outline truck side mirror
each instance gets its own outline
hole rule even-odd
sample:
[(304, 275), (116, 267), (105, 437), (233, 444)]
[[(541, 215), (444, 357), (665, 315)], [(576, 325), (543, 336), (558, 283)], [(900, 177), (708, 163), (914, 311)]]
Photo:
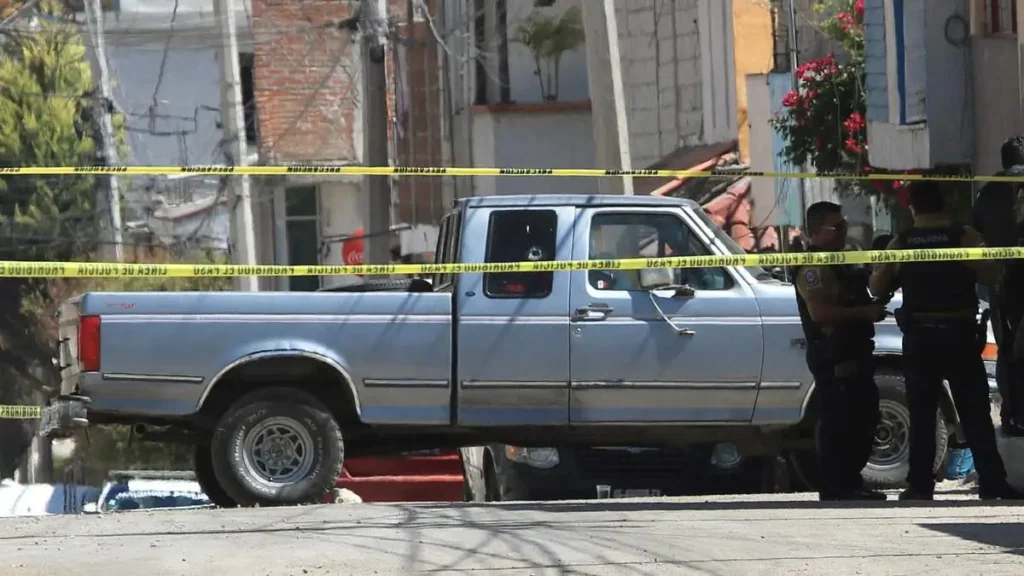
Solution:
[(643, 269), (639, 271), (639, 284), (642, 289), (649, 291), (668, 288), (674, 285), (672, 270), (665, 268), (654, 268), (650, 269)]

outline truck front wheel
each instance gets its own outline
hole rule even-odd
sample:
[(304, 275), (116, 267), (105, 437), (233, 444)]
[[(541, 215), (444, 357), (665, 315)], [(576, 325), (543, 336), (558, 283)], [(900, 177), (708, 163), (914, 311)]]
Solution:
[[(905, 486), (905, 479), (909, 470), (909, 409), (906, 397), (904, 377), (898, 372), (883, 368), (876, 372), (875, 380), (879, 390), (879, 421), (876, 431), (872, 453), (868, 463), (861, 473), (865, 483), (871, 487), (882, 489), (895, 489)], [(802, 451), (789, 454), (792, 471), (806, 490), (818, 490), (817, 458), (815, 451)], [(946, 420), (940, 407), (937, 415), (936, 432), (936, 453), (933, 468), (936, 473), (940, 471), (945, 458), (948, 440)], [(814, 444), (818, 446), (820, 426), (816, 418), (813, 430)]]
[(319, 503), (335, 487), (342, 470), (344, 447), (340, 427), (330, 411), (313, 395), (291, 388), (275, 387), (257, 390), (244, 396), (232, 405), (221, 418), (214, 431), (211, 443), (212, 464), (216, 478), (227, 496), (242, 506), (298, 505)]

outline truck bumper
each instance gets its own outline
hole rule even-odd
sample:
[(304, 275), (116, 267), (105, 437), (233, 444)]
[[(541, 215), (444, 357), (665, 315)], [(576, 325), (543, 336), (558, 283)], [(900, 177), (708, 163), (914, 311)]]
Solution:
[(56, 397), (51, 404), (41, 409), (39, 435), (48, 438), (64, 438), (72, 436), (75, 431), (89, 426), (88, 415), (89, 397), (69, 395)]

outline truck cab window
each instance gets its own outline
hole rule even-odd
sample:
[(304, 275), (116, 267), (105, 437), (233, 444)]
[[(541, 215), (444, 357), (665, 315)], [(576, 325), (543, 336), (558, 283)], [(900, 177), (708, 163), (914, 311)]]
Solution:
[[(589, 259), (599, 260), (711, 255), (710, 251), (679, 217), (663, 213), (602, 213), (594, 216), (591, 221)], [(726, 290), (732, 288), (733, 280), (724, 268), (691, 268), (676, 270), (677, 283), (688, 285), (697, 290)], [(640, 290), (637, 270), (590, 270), (587, 275), (590, 285), (597, 290)]]
[[(448, 264), (458, 262), (459, 256), (459, 249), (461, 218), (461, 211), (455, 211), (445, 217), (442, 221), (434, 257), (434, 264)], [(449, 273), (438, 273), (433, 276), (432, 284), (434, 291), (442, 291), (450, 289), (454, 284), (456, 275)]]
[[(493, 212), (490, 217), (485, 259), (486, 263), (496, 263), (555, 260), (557, 224), (558, 220), (556, 212), (551, 210), (504, 210)], [(545, 298), (551, 293), (553, 284), (553, 272), (515, 272), (511, 273), (484, 273), (484, 290), (487, 298)]]

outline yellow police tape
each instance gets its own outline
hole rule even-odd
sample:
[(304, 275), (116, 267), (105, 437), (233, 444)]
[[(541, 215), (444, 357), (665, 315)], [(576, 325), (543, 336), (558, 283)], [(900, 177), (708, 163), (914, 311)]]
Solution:
[(16, 405), (0, 405), (0, 419), (38, 419), (41, 415), (41, 408), (38, 406)]
[(643, 169), (625, 170), (479, 167), (348, 166), (312, 165), (260, 166), (200, 165), (192, 166), (40, 166), (0, 167), (0, 174), (43, 176), (52, 175), (241, 175), (264, 176), (305, 175), (397, 176), (460, 176), (579, 177), (702, 178), (733, 176), (764, 178), (817, 179), (824, 178), (847, 180), (902, 181), (932, 180), (966, 182), (1024, 182), (1023, 176), (971, 175), (939, 175), (832, 172), (826, 173), (758, 171), (731, 169), (699, 170)]
[(754, 254), (569, 261), (533, 261), (498, 263), (401, 264), (344, 266), (311, 266), (176, 264), (143, 264), (0, 261), (0, 277), (73, 278), (146, 277), (223, 277), (256, 276), (264, 277), (313, 276), (498, 273), (598, 270), (635, 270), (655, 268), (701, 268), (747, 266), (822, 266), (852, 264), (902, 263), (909, 262), (1024, 259), (1024, 247), (1010, 248), (959, 248), (908, 250)]

